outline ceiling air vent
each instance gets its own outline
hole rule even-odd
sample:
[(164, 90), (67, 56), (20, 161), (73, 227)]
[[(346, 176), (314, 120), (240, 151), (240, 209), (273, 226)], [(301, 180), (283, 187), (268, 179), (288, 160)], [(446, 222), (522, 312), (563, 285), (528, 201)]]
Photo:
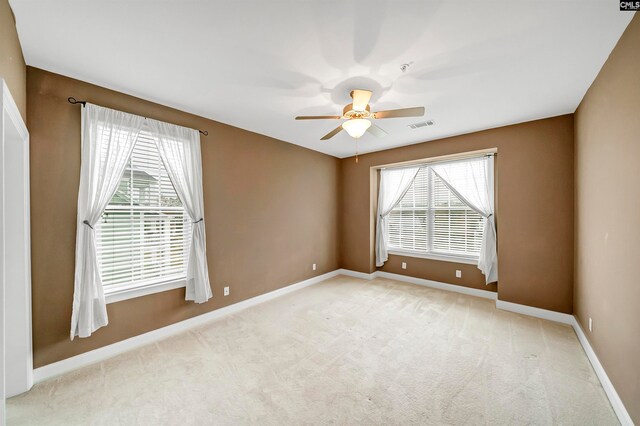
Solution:
[(412, 129), (416, 129), (426, 127), (431, 126), (435, 124), (433, 120), (427, 120), (427, 121), (415, 123), (408, 125), (408, 127)]

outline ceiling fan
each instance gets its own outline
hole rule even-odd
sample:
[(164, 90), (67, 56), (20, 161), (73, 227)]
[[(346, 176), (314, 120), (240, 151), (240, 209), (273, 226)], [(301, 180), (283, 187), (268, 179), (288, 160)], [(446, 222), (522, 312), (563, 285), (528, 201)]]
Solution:
[(349, 94), (353, 99), (352, 103), (344, 107), (342, 116), (297, 116), (295, 120), (334, 119), (343, 119), (348, 120), (321, 138), (321, 140), (328, 140), (344, 129), (353, 138), (360, 138), (366, 131), (378, 137), (384, 137), (388, 133), (374, 124), (369, 120), (378, 119), (408, 117), (416, 117), (423, 116), (426, 108), (422, 107), (407, 108), (374, 112), (370, 111), (369, 101), (373, 93), (367, 90), (355, 89)]

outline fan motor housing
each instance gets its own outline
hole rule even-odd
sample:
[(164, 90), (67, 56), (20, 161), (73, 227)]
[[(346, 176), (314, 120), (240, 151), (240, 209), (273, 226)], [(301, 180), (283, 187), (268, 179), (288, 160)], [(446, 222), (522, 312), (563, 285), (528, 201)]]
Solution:
[(343, 117), (349, 119), (372, 118), (372, 114), (370, 112), (370, 106), (368, 105), (366, 106), (364, 111), (357, 111), (353, 109), (353, 103), (346, 105), (343, 109)]

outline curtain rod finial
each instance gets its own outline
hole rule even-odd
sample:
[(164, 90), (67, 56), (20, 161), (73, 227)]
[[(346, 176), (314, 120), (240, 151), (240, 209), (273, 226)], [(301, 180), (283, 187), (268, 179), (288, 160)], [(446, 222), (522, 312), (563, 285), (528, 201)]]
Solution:
[(83, 107), (86, 106), (86, 101), (79, 101), (74, 98), (74, 97), (70, 97), (67, 99), (69, 103), (74, 104), (82, 104)]

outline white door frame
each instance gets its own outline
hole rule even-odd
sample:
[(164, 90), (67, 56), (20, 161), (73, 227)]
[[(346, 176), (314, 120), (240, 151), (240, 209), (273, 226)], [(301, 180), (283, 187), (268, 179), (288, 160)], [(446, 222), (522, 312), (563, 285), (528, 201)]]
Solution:
[(0, 277), (2, 284), (0, 295), (0, 339), (1, 343), (0, 364), (0, 395), (2, 399), (0, 406), (0, 425), (5, 423), (5, 398), (22, 393), (30, 389), (33, 384), (33, 367), (31, 323), (30, 207), (29, 174), (29, 134), (22, 118), (4, 80), (0, 79), (0, 234)]

